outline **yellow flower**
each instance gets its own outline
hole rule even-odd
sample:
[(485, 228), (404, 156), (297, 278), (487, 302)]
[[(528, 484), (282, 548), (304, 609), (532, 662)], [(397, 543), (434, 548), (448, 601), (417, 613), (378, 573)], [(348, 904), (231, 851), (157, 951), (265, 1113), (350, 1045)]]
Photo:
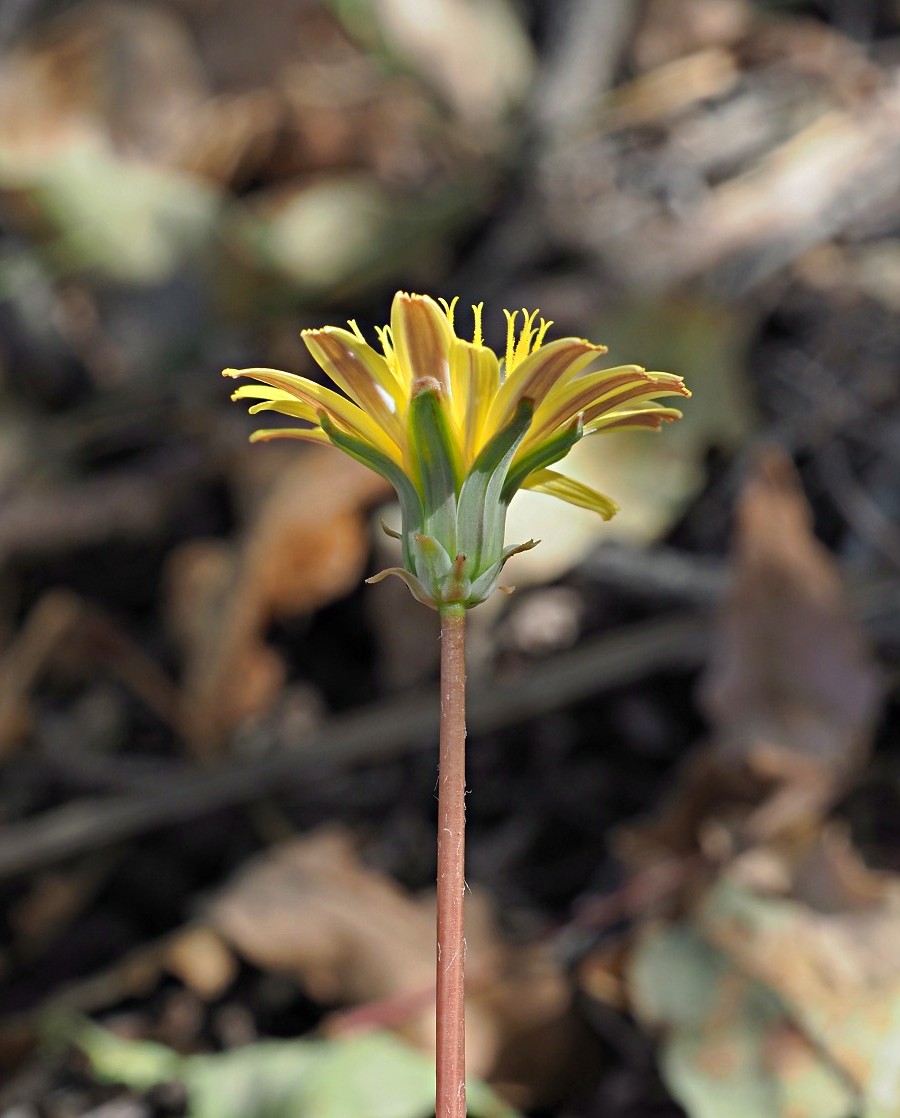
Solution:
[(393, 300), (390, 325), (376, 331), (382, 352), (369, 345), (356, 325), (305, 330), (302, 337), (315, 360), (342, 392), (336, 392), (302, 376), (267, 368), (226, 369), (224, 376), (251, 378), (259, 383), (237, 388), (232, 398), (252, 400), (251, 412), (276, 411), (306, 422), (307, 427), (264, 429), (253, 434), (255, 441), (283, 437), (332, 444), (381, 474), (395, 486), (403, 513), (404, 567), (390, 571), (403, 577), (418, 598), (437, 608), (472, 606), (492, 593), (507, 557), (534, 544), (503, 548), (507, 504), (520, 488), (533, 489), (611, 517), (617, 508), (609, 498), (549, 468), (585, 435), (629, 428), (657, 428), (682, 414), (657, 402), (662, 396), (690, 396), (680, 377), (631, 365), (588, 371), (606, 347), (573, 337), (544, 342), (550, 323), (525, 310), (519, 327), (518, 312), (507, 312), (507, 349), (502, 360), (482, 342), (481, 305), (474, 307), (474, 334), (471, 342), (456, 335), (454, 303), (401, 292)]

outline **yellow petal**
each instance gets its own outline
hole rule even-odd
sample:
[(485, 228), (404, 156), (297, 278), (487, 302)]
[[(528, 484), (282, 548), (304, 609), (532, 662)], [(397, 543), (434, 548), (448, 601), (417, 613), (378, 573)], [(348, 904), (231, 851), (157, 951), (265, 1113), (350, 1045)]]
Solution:
[(614, 500), (580, 482), (548, 469), (535, 471), (524, 483), (522, 487), (552, 496), (576, 506), (596, 512), (605, 520), (610, 520), (620, 508)]
[(391, 312), (391, 335), (394, 355), (405, 382), (407, 393), (415, 381), (428, 377), (436, 379), (446, 391), (450, 390), (449, 370), (451, 345), (454, 338), (446, 314), (434, 300), (427, 296), (398, 292), (393, 301)]
[(682, 418), (682, 412), (674, 408), (661, 406), (653, 407), (637, 408), (612, 412), (592, 421), (584, 430), (585, 435), (616, 430), (645, 429), (659, 430), (664, 422), (670, 422)]
[(403, 437), (403, 429), (398, 416), (403, 400), (399, 385), (384, 358), (353, 333), (338, 327), (327, 327), (316, 330), (303, 330), (302, 337), (313, 358), (331, 378), (362, 410), (366, 412), (399, 443)]
[(605, 352), (607, 348), (578, 338), (563, 338), (548, 344), (533, 352), (514, 368), (501, 387), (489, 413), (488, 426), (490, 430), (497, 430), (509, 422), (520, 399), (530, 399), (537, 408), (552, 388), (570, 381), (598, 356)]
[(280, 438), (287, 438), (323, 444), (332, 445), (325, 432), (318, 428), (303, 429), (299, 428), (276, 428), (272, 429), (260, 429), (253, 432), (250, 436), (250, 442), (265, 442)]
[(535, 414), (533, 426), (527, 442), (538, 441), (574, 416), (585, 411), (590, 405), (609, 393), (631, 386), (646, 386), (650, 377), (640, 366), (626, 365), (594, 372), (554, 387), (547, 395)]
[(273, 411), (309, 422), (318, 425), (318, 418), (317, 411), (307, 403), (294, 399), (262, 400), (249, 408), (249, 414), (255, 415), (265, 411)]
[(231, 394), (231, 400), (236, 401), (244, 399), (270, 400), (283, 399), (296, 399), (292, 394), (283, 389), (274, 388), (268, 385), (258, 384), (239, 385)]
[(318, 423), (316, 410), (308, 404), (304, 403), (287, 391), (264, 385), (243, 385), (233, 392), (231, 397), (232, 401), (249, 400), (258, 401), (249, 408), (249, 414), (256, 414), (261, 411), (272, 410), (314, 423)]
[(487, 347), (455, 339), (450, 352), (450, 375), (452, 398), (452, 412), (463, 446), (463, 455), (467, 468), (471, 465), (485, 441), (485, 426), (489, 410), (500, 384), (499, 362), (494, 352)]
[(225, 369), (223, 375), (229, 377), (247, 377), (286, 391), (292, 396), (316, 410), (323, 409), (349, 431), (368, 442), (398, 463), (403, 459), (398, 445), (379, 425), (355, 404), (340, 394), (300, 376), (277, 370), (263, 368)]
[(604, 415), (620, 411), (626, 403), (633, 407), (642, 403), (648, 403), (660, 398), (670, 397), (675, 395), (690, 396), (689, 391), (681, 384), (664, 387), (649, 378), (646, 382), (629, 386), (623, 386), (611, 392), (606, 393), (584, 409), (584, 420), (586, 424)]

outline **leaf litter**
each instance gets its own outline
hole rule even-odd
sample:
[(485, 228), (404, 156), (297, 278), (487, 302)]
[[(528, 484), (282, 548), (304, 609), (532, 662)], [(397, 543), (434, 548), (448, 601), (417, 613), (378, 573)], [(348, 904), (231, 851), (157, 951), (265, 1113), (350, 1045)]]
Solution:
[[(866, 289), (854, 262), (893, 225), (896, 96), (888, 65), (845, 35), (811, 20), (762, 15), (743, 0), (660, 0), (641, 6), (610, 4), (623, 29), (598, 40), (571, 34), (594, 5), (534, 6), (536, 58), (526, 31), (491, 42), (506, 5), (434, 4), (457, 23), (435, 72), (435, 28), (400, 27), (401, 4), (274, 4), (254, 13), (255, 49), (248, 52), (244, 3), (177, 0), (145, 19), (128, 4), (78, 4), (43, 43), (26, 35), (2, 95), (3, 195), (12, 230), (41, 249), (53, 275), (90, 266), (106, 284), (151, 284), (206, 255), (207, 281), (236, 317), (318, 296), (332, 305), (358, 290), (377, 300), (383, 265), (439, 272), (461, 214), (498, 241), (525, 242), (512, 256), (515, 285), (532, 283), (538, 266), (514, 221), (540, 231), (537, 256), (573, 272), (545, 285), (558, 307), (610, 305), (603, 275), (651, 300), (637, 328), (646, 336), (667, 335), (654, 298), (683, 282), (716, 294), (697, 336), (711, 360), (709, 426), (685, 448), (689, 479), (660, 457), (630, 507), (648, 510), (636, 535), (655, 539), (708, 472), (701, 464), (709, 445), (739, 446), (745, 401), (722, 400), (721, 356), (744, 366), (743, 338), (710, 339), (734, 291), (757, 291), (782, 317), (810, 298), (841, 335), (844, 303)], [(826, 554), (814, 544), (797, 490), (774, 459), (756, 478), (756, 512), (745, 510), (734, 587), (704, 690), (712, 740), (690, 758), (678, 789), (654, 820), (619, 836), (619, 853), (635, 877), (593, 916), (639, 926), (596, 966), (593, 996), (605, 987), (661, 1035), (664, 1073), (691, 1114), (820, 1114), (892, 1112), (894, 878), (870, 872), (828, 814), (866, 763), (881, 688)], [(252, 547), (249, 515), (234, 544), (209, 539), (182, 544), (170, 563), (170, 634), (184, 665), (182, 698), (198, 713), (186, 729), (179, 724), (179, 698), (146, 660), (121, 681), (165, 722), (204, 760), (237, 748), (235, 734), (283, 700), (287, 666), (267, 633), (272, 619), (318, 608), (358, 578), (368, 497), (336, 523), (313, 525), (296, 495), (280, 524), (273, 502), (283, 485), (248, 485), (267, 546)], [(802, 403), (798, 418), (771, 404), (796, 451), (862, 415), (871, 449), (890, 433), (895, 366), (865, 307), (846, 337), (817, 337), (805, 371), (782, 343), (764, 389), (780, 374)], [(201, 920), (156, 951), (118, 964), (94, 986), (91, 1011), (103, 1013), (124, 998), (146, 1003), (160, 978), (212, 1006), (249, 965), (238, 946)], [(542, 946), (511, 958), (495, 942), (491, 958), (513, 975), (502, 1013), (493, 1011), (489, 984), (476, 993), (492, 1051), (515, 1046), (515, 1026), (544, 1034), (538, 1049), (520, 1049), (529, 1071), (548, 1048), (569, 1043), (557, 1015), (565, 982)], [(337, 969), (289, 940), (281, 958), (258, 955), (267, 978), (328, 985), (347, 999), (316, 1051), (357, 1038), (348, 1030), (378, 1022), (408, 1024), (422, 991), (341, 990)], [(27, 733), (44, 704), (38, 685), (54, 642), (37, 606), (4, 652), (0, 722), (18, 762), (40, 764)], [(94, 533), (152, 539), (170, 515), (158, 489), (178, 490), (182, 476), (97, 505)], [(62, 926), (105, 871), (88, 863), (68, 881), (39, 880), (18, 910), (23, 933)], [(48, 488), (19, 521), (47, 552), (65, 551), (85, 525), (80, 488)], [(606, 98), (604, 82), (567, 83), (580, 136), (538, 119), (545, 95), (578, 46), (592, 73), (633, 76)], [(265, 1056), (251, 1044), (228, 1074), (225, 1054), (208, 1068), (240, 1098), (259, 1072), (281, 1082), (275, 1063), (307, 1065), (306, 1048)], [(503, 115), (520, 96), (542, 142), (526, 145), (523, 178), (516, 178), (503, 144)], [(105, 296), (79, 277), (101, 343), (128, 332), (103, 320)], [(146, 343), (106, 379), (90, 371), (98, 389), (147, 371)], [(499, 166), (526, 199), (488, 215)], [(508, 284), (509, 262), (486, 253), (476, 261), (491, 286)], [(427, 937), (417, 901), (395, 891), (396, 916)], [(477, 77), (493, 84), (488, 96), (472, 101), (471, 57), (490, 60)], [(293, 880), (282, 892), (304, 907), (323, 885)], [(54, 426), (19, 472), (28, 480), (62, 426)], [(314, 576), (301, 586), (289, 556), (297, 546)], [(287, 846), (246, 871), (251, 875), (274, 874)], [(46, 374), (30, 359), (22, 376), (39, 396)], [(891, 514), (890, 455), (882, 456), (888, 482), (876, 494)], [(884, 300), (893, 286), (871, 273), (872, 297)], [(173, 1051), (187, 1035), (173, 1026), (160, 1034)], [(102, 670), (111, 672), (121, 641), (109, 640)], [(675, 323), (693, 318), (678, 286)], [(378, 960), (378, 919), (371, 939), (356, 946)], [(821, 385), (840, 368), (838, 403)], [(65, 658), (78, 660), (82, 643), (61, 638)], [(866, 365), (884, 378), (881, 395), (871, 393)], [(362, 20), (380, 14), (371, 51)], [(852, 355), (857, 379), (847, 380), (839, 353)], [(530, 65), (538, 64), (539, 95), (525, 83)], [(494, 1070), (514, 1091), (528, 1078)], [(610, 466), (631, 477), (627, 449)], [(244, 576), (263, 581), (262, 593), (244, 589)], [(298, 464), (296, 492), (308, 482)]]
[(236, 544), (202, 540), (190, 540), (172, 553), (168, 561), (167, 618), (170, 631), (179, 644), (184, 667), (181, 694), (185, 731), (190, 749), (200, 757), (220, 753), (230, 735), (242, 723), (270, 709), (287, 679), (285, 664), (265, 638), (273, 620), (306, 614), (350, 592), (362, 578), (369, 550), (368, 508), (388, 497), (387, 483), (351, 461), (318, 448), (306, 453), (286, 455), (276, 452), (235, 471), (246, 508), (246, 531)]
[(623, 968), (631, 1011), (660, 1037), (662, 1071), (671, 1090), (694, 1118), (730, 1115), (795, 1118), (884, 1118), (900, 1109), (900, 1077), (894, 1055), (900, 1026), (900, 970), (893, 947), (900, 935), (900, 878), (867, 869), (841, 824), (828, 820), (830, 810), (858, 776), (868, 754), (883, 695), (882, 679), (853, 616), (835, 563), (812, 535), (810, 511), (788, 458), (772, 448), (759, 455), (738, 503), (730, 590), (721, 609), (700, 694), (710, 719), (710, 743), (685, 766), (682, 779), (659, 816), (621, 835), (620, 851), (642, 873), (666, 856), (703, 858), (662, 914), (644, 919)]

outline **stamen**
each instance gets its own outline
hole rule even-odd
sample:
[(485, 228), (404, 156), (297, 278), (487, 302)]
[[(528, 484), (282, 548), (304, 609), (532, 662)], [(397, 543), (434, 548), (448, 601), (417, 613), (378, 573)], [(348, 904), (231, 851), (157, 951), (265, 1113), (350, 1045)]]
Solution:
[(540, 325), (532, 345), (532, 353), (541, 347), (545, 336), (549, 328), (553, 324), (552, 320), (546, 320), (541, 317)]
[(483, 346), (482, 321), (482, 315), (484, 303), (480, 303), (472, 306), (474, 322), (473, 344), (476, 346)]
[(384, 354), (386, 362), (394, 375), (399, 376), (396, 359), (394, 354), (392, 334), (390, 326), (386, 325), (385, 326), (375, 327), (375, 332)]
[(393, 344), (390, 326), (382, 326), (380, 327), (375, 327), (375, 332), (387, 360), (390, 361), (393, 356)]
[(361, 341), (365, 344), (365, 338), (355, 319), (351, 319), (347, 321), (352, 333)]
[(458, 294), (449, 303), (443, 298), (439, 297), (438, 301), (444, 310), (446, 316), (451, 330), (455, 332), (454, 326), (455, 308), (459, 298)]
[(531, 340), (534, 330), (534, 322), (540, 311), (535, 310), (529, 314), (525, 308), (523, 308), (523, 315), (525, 319), (515, 351), (515, 363), (516, 365), (526, 358), (532, 351)]
[(513, 312), (504, 309), (504, 314), (507, 320), (507, 332), (505, 366), (505, 376), (508, 377), (515, 363), (515, 324), (519, 311)]

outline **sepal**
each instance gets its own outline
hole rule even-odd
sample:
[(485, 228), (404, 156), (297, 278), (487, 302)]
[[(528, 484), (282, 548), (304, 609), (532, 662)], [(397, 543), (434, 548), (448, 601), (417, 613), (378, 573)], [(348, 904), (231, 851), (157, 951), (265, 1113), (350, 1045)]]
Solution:
[(537, 546), (540, 541), (532, 539), (521, 544), (505, 547), (498, 559), (471, 584), (469, 604), (474, 605), (483, 601), (493, 593), (495, 589), (504, 589), (498, 586), (498, 581), (504, 566), (513, 555), (530, 550)]
[(503, 500), (502, 494), (512, 460), (527, 433), (533, 417), (533, 407), (530, 401), (524, 400), (519, 403), (511, 422), (494, 436), (481, 451), (464, 481), (460, 495), (457, 517), (459, 549), (468, 555), (475, 571), (479, 571), (498, 556), (503, 544), (508, 503)]
[(380, 475), (393, 486), (400, 502), (402, 515), (402, 528), (401, 537), (404, 547), (404, 563), (411, 567), (412, 559), (409, 546), (410, 536), (423, 530), (425, 517), (421, 499), (412, 483), (402, 469), (374, 447), (337, 427), (326, 412), (319, 411), (319, 425), (334, 446)]
[(389, 576), (394, 576), (399, 578), (405, 583), (415, 599), (421, 603), (435, 609), (439, 609), (439, 603), (429, 595), (427, 590), (416, 576), (403, 567), (391, 567), (365, 579), (366, 584), (373, 585), (382, 581)]

